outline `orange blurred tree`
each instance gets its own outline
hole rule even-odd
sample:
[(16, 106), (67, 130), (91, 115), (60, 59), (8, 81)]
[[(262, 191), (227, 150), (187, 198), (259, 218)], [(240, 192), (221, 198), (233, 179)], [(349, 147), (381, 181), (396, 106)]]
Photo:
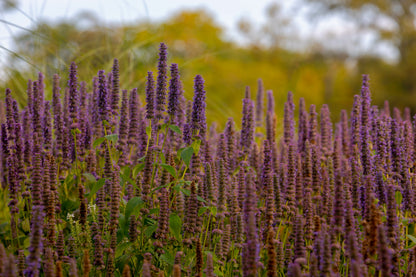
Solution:
[[(363, 39), (368, 33), (372, 35), (371, 45), (368, 47), (371, 51), (367, 51), (358, 59), (357, 70), (369, 73), (372, 77), (375, 90), (379, 92), (378, 97), (380, 99), (387, 98), (395, 105), (401, 106), (410, 105), (415, 111), (416, 107), (416, 78), (414, 78), (414, 72), (416, 72), (416, 2), (411, 0), (300, 0), (300, 5), (306, 4), (310, 7), (312, 18), (316, 20), (327, 20), (328, 16), (336, 16), (354, 24), (356, 33), (362, 35)], [(392, 63), (387, 64), (383, 62), (383, 57), (371, 50), (382, 44), (386, 46), (390, 49), (383, 52), (388, 55), (387, 51), (393, 52), (397, 59)], [(350, 38), (345, 37), (340, 39), (347, 43)]]

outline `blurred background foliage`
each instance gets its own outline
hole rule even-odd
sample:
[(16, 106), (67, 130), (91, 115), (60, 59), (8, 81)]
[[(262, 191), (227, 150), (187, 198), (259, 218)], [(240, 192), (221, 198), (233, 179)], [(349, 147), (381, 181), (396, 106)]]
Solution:
[[(266, 10), (264, 24), (258, 27), (243, 18), (238, 24), (245, 43), (233, 41), (226, 38), (224, 28), (216, 23), (213, 15), (203, 10), (182, 11), (161, 22), (145, 22), (124, 26), (104, 24), (94, 15), (83, 13), (69, 20), (57, 22), (37, 22), (33, 29), (24, 31), (14, 38), (14, 47), (8, 50), (7, 64), (0, 85), (3, 92), (6, 87), (10, 87), (21, 105), (25, 105), (25, 95), (27, 79), (35, 79), (39, 70), (46, 74), (47, 92), (50, 98), (52, 77), (55, 72), (61, 75), (61, 88), (66, 86), (67, 72), (70, 62), (75, 61), (78, 66), (79, 80), (87, 81), (91, 89), (91, 78), (101, 69), (110, 70), (113, 58), (119, 58), (121, 71), (121, 89), (138, 87), (144, 101), (144, 83), (147, 70), (156, 71), (158, 46), (161, 41), (167, 43), (170, 63), (178, 63), (187, 99), (193, 99), (193, 77), (200, 73), (206, 81), (208, 121), (224, 122), (229, 117), (234, 117), (239, 126), (243, 94), (246, 85), (251, 87), (252, 95), (256, 93), (257, 79), (262, 78), (266, 89), (273, 89), (276, 101), (276, 112), (281, 119), (285, 99), (288, 91), (294, 91), (295, 101), (304, 96), (307, 104), (329, 103), (333, 118), (337, 119), (341, 109), (352, 106), (352, 95), (359, 93), (361, 74), (370, 74), (374, 103), (382, 106), (384, 99), (388, 99), (392, 106), (416, 108), (416, 30), (415, 26), (416, 6), (411, 0), (374, 0), (370, 1), (350, 0), (302, 0), (310, 9), (308, 15), (311, 23), (335, 15), (354, 22), (357, 32), (372, 33), (374, 47), (382, 42), (398, 53), (396, 60), (387, 60), (370, 50), (352, 54), (347, 47), (352, 43), (349, 37), (338, 38), (338, 44), (346, 47), (331, 48), (329, 40), (305, 40), (299, 37), (289, 15), (283, 13), (278, 4), (273, 4)], [(19, 4), (12, 0), (2, 0), (0, 8), (4, 10), (17, 8)], [(385, 21), (389, 24), (377, 24)]]

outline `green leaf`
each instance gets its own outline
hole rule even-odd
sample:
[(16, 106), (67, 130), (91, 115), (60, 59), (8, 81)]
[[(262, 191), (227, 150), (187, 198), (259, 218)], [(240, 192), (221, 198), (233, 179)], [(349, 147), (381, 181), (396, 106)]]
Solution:
[(150, 238), (157, 229), (158, 225), (157, 227), (157, 224), (153, 225), (152, 225), (146, 228), (145, 233), (146, 237)]
[(412, 248), (416, 246), (416, 244), (414, 243), (413, 243), (409, 245), (404, 248), (405, 249), (407, 250)]
[(136, 188), (136, 183), (128, 176), (130, 175), (127, 175), (121, 172), (120, 174), (120, 178), (121, 177), (123, 182), (127, 182), (131, 184), (132, 186)]
[(103, 137), (99, 137), (101, 138), (97, 138), (93, 143), (93, 148), (95, 148), (100, 145), (105, 141), (105, 138)]
[(92, 183), (97, 181), (96, 180), (95, 176), (90, 173), (84, 173), (83, 175), (87, 180), (88, 181)]
[(149, 210), (149, 214), (159, 214), (159, 208), (154, 208)]
[(75, 184), (76, 182), (76, 175), (72, 174), (68, 174), (68, 175), (64, 181), (65, 185), (66, 183), (68, 187), (69, 185), (69, 187)]
[(177, 178), (177, 174), (175, 168), (170, 165), (166, 164), (160, 164), (160, 166), (171, 174), (175, 179)]
[(415, 245), (416, 243), (416, 237), (413, 236), (408, 234), (407, 236)]
[(102, 178), (100, 179), (94, 183), (94, 184), (91, 189), (89, 194), (87, 195), (90, 197), (91, 197), (97, 193), (99, 189), (103, 187), (105, 183), (105, 178)]
[(131, 170), (130, 166), (127, 166), (123, 167), (121, 171), (122, 171), (124, 175), (129, 176), (130, 176), (131, 172)]
[(169, 265), (173, 266), (174, 264), (174, 258), (175, 260), (174, 254), (173, 256), (171, 252), (165, 250), (165, 253), (160, 256), (160, 259)]
[(136, 165), (133, 169), (133, 176), (131, 177), (135, 178), (137, 177), (138, 173), (144, 169), (145, 164), (143, 163)]
[(189, 167), (190, 161), (194, 152), (194, 150), (192, 146), (190, 146), (182, 150), (181, 155), (182, 160), (184, 161), (187, 166), (188, 167)]
[(127, 231), (128, 233), (128, 220), (126, 220), (126, 218), (124, 214), (120, 213), (119, 216), (119, 224), (120, 228), (119, 231), (121, 231), (123, 233)]
[(128, 202), (126, 206), (125, 215), (127, 220), (129, 219), (130, 215), (138, 215), (139, 211), (140, 211), (140, 207), (144, 202), (141, 198), (137, 197), (132, 197)]
[(205, 203), (208, 202), (202, 198), (203, 197), (197, 196), (197, 200)]
[(118, 134), (109, 134), (111, 135), (106, 135), (105, 138), (106, 139), (109, 141), (111, 141), (114, 145), (118, 140)]
[(159, 159), (161, 162), (162, 163), (166, 163), (166, 159), (164, 153), (163, 152), (159, 152)]
[(147, 126), (146, 129), (147, 138), (148, 137), (152, 136), (151, 135), (152, 130), (151, 126)]
[(176, 240), (180, 241), (181, 239), (181, 232), (182, 222), (180, 217), (175, 213), (171, 213), (169, 219), (169, 225), (170, 229), (174, 236)]
[(182, 188), (178, 189), (187, 196), (190, 196), (190, 190)]
[(200, 139), (197, 139), (193, 141), (192, 146), (194, 150), (196, 156), (197, 155), (198, 155), (200, 149), (201, 141)]
[(401, 192), (400, 191), (396, 191), (395, 194), (396, 204), (400, 206), (402, 202), (403, 197), (402, 196)]
[(26, 249), (30, 246), (30, 238), (28, 235), (28, 237), (24, 239), (23, 244), (23, 248)]
[(129, 248), (132, 244), (132, 243), (128, 241), (129, 242), (119, 243), (117, 246), (116, 251), (116, 255), (117, 257), (121, 256), (122, 253)]
[(210, 208), (206, 206), (203, 207), (199, 208), (198, 212), (198, 216), (200, 216), (204, 213)]
[(30, 223), (29, 218), (26, 218), (22, 221), (21, 226), (23, 230), (23, 231), (28, 232), (30, 231)]
[(182, 132), (180, 128), (176, 125), (169, 125), (169, 128), (174, 132), (178, 134), (182, 135)]
[(73, 129), (71, 129), (71, 133), (72, 135), (81, 134), (81, 131), (77, 128)]
[(215, 217), (217, 214), (217, 207), (215, 206), (210, 206), (209, 208), (212, 215), (213, 216)]

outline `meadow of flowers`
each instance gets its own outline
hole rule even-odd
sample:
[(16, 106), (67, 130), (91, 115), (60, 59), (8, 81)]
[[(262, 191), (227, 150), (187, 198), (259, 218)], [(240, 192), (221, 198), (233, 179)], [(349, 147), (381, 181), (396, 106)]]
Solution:
[[(168, 64), (166, 44), (160, 46), (157, 76), (151, 72), (147, 73), (146, 92), (120, 90), (119, 65), (115, 58), (111, 72), (99, 71), (90, 84), (80, 80), (75, 62), (70, 65), (67, 85), (55, 74), (52, 88), (45, 87), (42, 72), (35, 81), (27, 81), (27, 107), (20, 108), (9, 89), (5, 91), (5, 102), (0, 105), (1, 138), (0, 249), (0, 276), (336, 276), (416, 276), (416, 240), (414, 219), (416, 215), (416, 179), (414, 175), (416, 155), (416, 117), (413, 121), (409, 110), (390, 109), (386, 101), (384, 108), (372, 107), (368, 76), (363, 75), (361, 93), (355, 96), (351, 111), (342, 110), (339, 123), (332, 123), (329, 107), (325, 104), (318, 110), (313, 104), (307, 109), (304, 99), (300, 99), (296, 112), (293, 96), (289, 91), (284, 107), (283, 132), (278, 135), (273, 92), (264, 90), (261, 80), (254, 96), (247, 87), (242, 102), (242, 119), (229, 118), (223, 131), (207, 125), (204, 82), (200, 75), (195, 76), (193, 101), (185, 99), (178, 64)], [(51, 95), (52, 99), (46, 100), (45, 95)]]

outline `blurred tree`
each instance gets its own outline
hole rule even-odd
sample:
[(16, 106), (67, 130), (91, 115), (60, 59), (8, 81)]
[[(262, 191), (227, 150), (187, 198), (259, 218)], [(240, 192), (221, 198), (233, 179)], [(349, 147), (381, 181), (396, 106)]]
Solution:
[[(304, 3), (309, 4), (313, 15), (320, 17), (321, 21), (326, 19), (323, 15), (337, 16), (355, 24), (356, 33), (365, 35), (372, 34), (372, 46), (368, 49), (375, 49), (376, 46), (384, 44), (390, 46), (390, 50), (396, 51), (397, 61), (393, 66), (380, 63), (377, 59), (369, 57), (360, 58), (358, 65), (359, 70), (373, 71), (372, 68), (377, 68), (377, 75), (382, 75), (382, 84), (387, 86), (391, 89), (391, 85), (386, 84), (387, 80), (394, 83), (394, 90), (402, 93), (404, 97), (412, 96), (416, 96), (416, 80), (413, 75), (416, 70), (416, 2), (412, 0), (303, 0)], [(375, 56), (376, 53), (367, 52), (365, 56)], [(411, 101), (414, 108), (416, 108), (415, 100)]]
[(241, 32), (248, 43), (253, 47), (260, 47), (269, 49), (292, 48), (302, 39), (297, 34), (293, 20), (288, 13), (283, 10), (282, 4), (272, 2), (265, 10), (265, 23), (261, 26), (257, 26), (245, 18), (241, 18), (238, 24), (239, 31)]
[(367, 31), (374, 32), (377, 36), (374, 43), (386, 42), (395, 46), (399, 53), (399, 60), (403, 61), (411, 57), (416, 50), (416, 2), (412, 0), (320, 0), (302, 0), (311, 5), (312, 10), (315, 15), (330, 14), (340, 16), (355, 23), (359, 30), (363, 32)]

